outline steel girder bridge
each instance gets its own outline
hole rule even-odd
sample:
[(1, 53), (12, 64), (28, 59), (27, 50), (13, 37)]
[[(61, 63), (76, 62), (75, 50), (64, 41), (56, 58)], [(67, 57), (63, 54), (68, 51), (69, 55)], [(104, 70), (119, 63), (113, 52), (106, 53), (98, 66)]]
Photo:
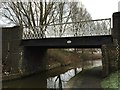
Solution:
[[(109, 18), (105, 19), (91, 20), (75, 22), (62, 23), (58, 23), (47, 25), (41, 25), (40, 27), (36, 26), (35, 28), (25, 27), (24, 26), (23, 32), (21, 44), (23, 46), (37, 46), (49, 48), (101, 48), (102, 45), (107, 44), (111, 44), (113, 41), (112, 34), (111, 23), (111, 19)], [(42, 28), (42, 33), (41, 30), (41, 26)]]

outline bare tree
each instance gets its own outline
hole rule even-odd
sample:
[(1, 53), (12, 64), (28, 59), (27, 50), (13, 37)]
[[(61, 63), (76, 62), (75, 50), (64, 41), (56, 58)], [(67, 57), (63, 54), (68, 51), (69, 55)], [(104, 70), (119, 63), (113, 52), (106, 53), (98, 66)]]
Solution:
[(54, 35), (62, 37), (64, 35), (68, 35), (66, 34), (70, 32), (70, 29), (72, 25), (74, 29), (72, 29), (74, 34), (74, 36), (80, 35), (81, 32), (83, 32), (81, 28), (87, 26), (86, 23), (80, 23), (76, 24), (76, 23), (70, 25), (66, 24), (63, 25), (63, 24), (57, 26), (55, 25), (51, 27), (48, 27), (48, 25), (53, 24), (62, 23), (66, 23), (70, 21), (75, 22), (83, 20), (87, 20), (92, 18), (91, 17), (90, 15), (81, 3), (78, 6), (79, 2), (57, 2), (59, 3), (51, 2), (46, 2), (46, 0), (43, 2), (34, 2), (36, 1), (28, 2), (22, 2), (22, 0), (20, 0), (16, 2), (12, 2), (2, 3), (4, 7), (4, 10), (8, 13), (3, 13), (3, 16), (7, 18), (12, 22), (23, 27), (27, 28), (26, 31), (27, 35), (36, 35), (32, 37), (39, 37), (43, 38), (46, 37), (46, 32), (49, 33), (53, 32), (54, 34)]
[(45, 31), (47, 26), (43, 26), (44, 24), (48, 24), (50, 23), (50, 19), (52, 18), (48, 18), (48, 16), (51, 12), (53, 8), (54, 4), (54, 2), (33, 2), (35, 1), (31, 2), (22, 2), (21, 0), (18, 2), (11, 2), (3, 3), (4, 5), (4, 11), (5, 9), (7, 13), (3, 13), (3, 16), (7, 18), (12, 21), (12, 22), (21, 26), (24, 26), (30, 28), (32, 31), (32, 33), (35, 33), (35, 31), (39, 31), (38, 32), (41, 36), (39, 37), (45, 37)]
[(88, 27), (87, 22), (82, 23), (81, 21), (90, 20), (92, 19), (90, 14), (88, 12), (84, 6), (80, 1), (80, 3), (74, 2), (72, 2), (71, 5), (71, 13), (72, 11), (71, 16), (71, 20), (74, 22), (80, 22), (78, 23), (74, 23), (73, 26), (73, 30), (74, 36), (77, 36), (81, 34), (82, 32), (84, 35), (84, 31), (83, 31), (85, 27), (86, 29), (87, 25)]
[(56, 8), (55, 11), (56, 13), (53, 15), (55, 16), (53, 20), (54, 20), (54, 25), (50, 27), (53, 27), (54, 31), (53, 34), (57, 35), (55, 36), (63, 37), (61, 36), (65, 35), (65, 33), (67, 30), (68, 23), (67, 25), (68, 21), (69, 23), (71, 11), (69, 7), (69, 2), (58, 2), (60, 3), (55, 3)]

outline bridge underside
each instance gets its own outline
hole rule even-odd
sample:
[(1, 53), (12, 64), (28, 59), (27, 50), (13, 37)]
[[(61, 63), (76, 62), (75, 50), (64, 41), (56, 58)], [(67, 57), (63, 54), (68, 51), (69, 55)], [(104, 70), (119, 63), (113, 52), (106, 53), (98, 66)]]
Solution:
[(36, 39), (22, 40), (21, 42), (21, 46), (38, 46), (48, 48), (101, 48), (102, 45), (106, 44), (110, 44), (114, 41), (113, 40), (111, 35), (105, 35), (103, 36), (92, 36), (76, 37), (70, 37), (54, 38), (50, 38)]

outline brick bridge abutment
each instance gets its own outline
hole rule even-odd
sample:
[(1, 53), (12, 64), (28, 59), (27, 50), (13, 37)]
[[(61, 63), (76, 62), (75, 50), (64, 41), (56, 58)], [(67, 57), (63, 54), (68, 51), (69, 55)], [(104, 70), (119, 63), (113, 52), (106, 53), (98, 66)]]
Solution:
[(117, 13), (113, 13), (112, 21), (113, 23), (112, 34), (113, 40), (113, 44), (109, 45), (103, 45), (101, 49), (102, 49), (102, 56), (103, 58), (102, 57), (103, 71), (103, 76), (107, 76), (108, 75), (112, 72), (116, 71), (116, 70), (120, 69), (120, 53), (119, 55), (120, 48), (119, 50), (120, 42), (120, 12), (115, 12)]
[[(2, 72), (5, 73), (3, 72), (8, 72), (14, 74), (20, 73), (20, 75), (18, 76), (14, 76), (10, 79), (15, 78), (16, 78), (20, 76), (21, 75), (23, 76), (32, 74), (40, 71), (44, 71), (46, 69), (46, 65), (47, 59), (46, 61), (45, 56), (47, 52), (47, 48), (42, 48), (38, 46), (32, 47), (24, 47), (20, 46), (22, 37), (21, 38), (22, 32), (22, 28), (18, 27), (20, 26), (16, 26), (14, 27), (9, 27), (3, 28), (1, 29), (2, 37), (2, 66), (3, 64)], [(5, 80), (6, 80), (10, 78), (5, 78)], [(4, 77), (3, 78), (4, 80)]]

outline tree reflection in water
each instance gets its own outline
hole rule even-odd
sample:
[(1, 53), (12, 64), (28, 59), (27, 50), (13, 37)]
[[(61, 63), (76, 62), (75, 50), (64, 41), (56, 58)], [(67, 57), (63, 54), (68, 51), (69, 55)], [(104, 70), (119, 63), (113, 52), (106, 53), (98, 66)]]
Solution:
[(63, 87), (64, 89), (68, 81), (78, 73), (82, 70), (79, 68), (74, 68), (76, 69), (72, 69), (63, 74), (61, 74), (53, 78), (53, 77), (48, 78), (47, 81), (47, 88), (60, 88), (58, 89), (62, 90)]
[[(77, 74), (82, 71), (82, 68), (75, 68), (70, 70), (69, 70), (63, 74), (58, 75), (58, 76), (47, 78), (47, 88), (59, 88), (61, 90), (61, 89), (66, 87), (68, 81)], [(100, 60), (95, 61), (94, 62), (92, 61), (87, 61), (88, 65), (87, 63), (85, 68), (88, 68), (89, 66), (89, 68), (101, 66), (102, 64)]]
[[(58, 69), (53, 70), (46, 72), (34, 75), (30, 77), (24, 78), (19, 79), (7, 82), (3, 82), (2, 84), (3, 88), (59, 88), (57, 89), (63, 88), (67, 88), (68, 82), (69, 84), (70, 79), (80, 72), (81, 72), (82, 68), (77, 68), (82, 66), (69, 66), (67, 67), (61, 67)], [(88, 68), (88, 66), (93, 67), (97, 67), (102, 65), (102, 62), (99, 60), (96, 61), (95, 62), (94, 60), (93, 65), (86, 65)]]

